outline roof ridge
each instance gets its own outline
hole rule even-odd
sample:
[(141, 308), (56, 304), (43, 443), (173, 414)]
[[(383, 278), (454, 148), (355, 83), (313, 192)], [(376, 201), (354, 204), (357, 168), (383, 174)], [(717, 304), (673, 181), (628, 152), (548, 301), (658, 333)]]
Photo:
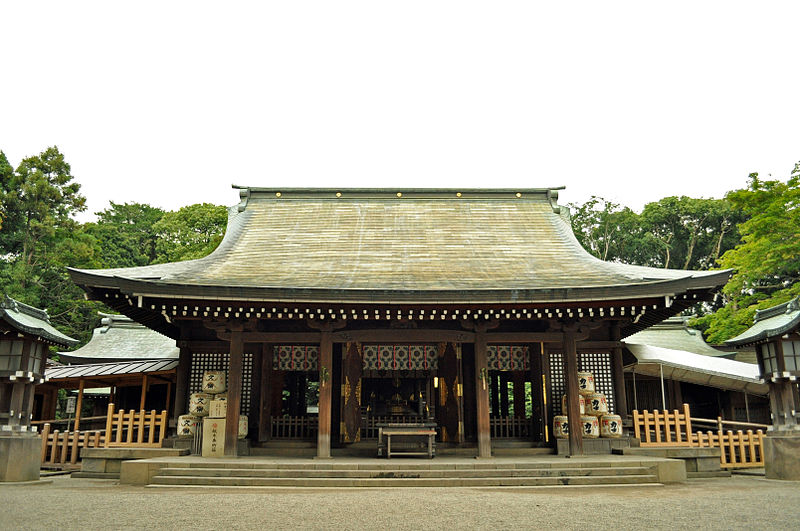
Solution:
[(785, 313), (791, 313), (789, 312), (800, 310), (800, 295), (786, 302), (764, 309), (757, 309), (754, 319), (754, 323)]
[(3, 309), (7, 309), (39, 319), (51, 325), (47, 311), (29, 305), (21, 302), (6, 295), (5, 295), (1, 305)]

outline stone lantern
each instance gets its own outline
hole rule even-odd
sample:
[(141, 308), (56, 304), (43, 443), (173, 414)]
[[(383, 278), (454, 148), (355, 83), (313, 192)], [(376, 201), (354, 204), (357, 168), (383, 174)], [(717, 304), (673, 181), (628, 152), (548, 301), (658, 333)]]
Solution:
[(728, 340), (727, 344), (738, 348), (753, 345), (756, 349), (761, 379), (768, 383), (772, 423), (764, 440), (764, 451), (766, 474), (768, 478), (777, 479), (800, 480), (800, 397), (798, 393), (798, 379), (800, 375), (800, 296), (786, 303), (756, 312), (753, 326), (738, 336)]
[(38, 480), (41, 454), (41, 442), (31, 423), (35, 385), (43, 382), (46, 363), (50, 346), (66, 347), (79, 342), (61, 333), (50, 324), (47, 312), (24, 304), (6, 296), (0, 303), (0, 482)]

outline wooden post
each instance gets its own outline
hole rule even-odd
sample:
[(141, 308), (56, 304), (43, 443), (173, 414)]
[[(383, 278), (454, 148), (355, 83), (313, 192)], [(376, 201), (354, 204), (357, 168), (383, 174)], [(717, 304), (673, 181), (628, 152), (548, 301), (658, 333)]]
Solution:
[[(628, 416), (630, 412), (628, 406), (624, 380), (623, 359), (623, 354), (621, 345), (612, 349), (612, 365), (614, 385), (614, 393), (615, 409), (614, 413), (621, 416), (623, 420)], [(619, 325), (612, 327), (612, 341), (620, 341), (620, 335)]]
[(514, 416), (517, 418), (526, 418), (526, 400), (525, 385), (526, 379), (523, 371), (515, 371), (513, 374), (513, 394)]
[(180, 348), (179, 353), (179, 360), (176, 377), (176, 383), (174, 389), (175, 393), (175, 397), (173, 402), (172, 417), (176, 419), (180, 415), (185, 414), (188, 410), (188, 406), (187, 401), (188, 397), (189, 379), (191, 364), (192, 352), (187, 348)]
[(262, 347), (262, 357), (261, 372), (258, 376), (261, 382), (260, 387), (260, 396), (258, 418), (258, 436), (257, 440), (261, 442), (269, 440), (271, 433), (271, 422), (273, 398), (272, 399), (274, 382), (273, 373), (273, 367), (274, 345), (265, 343)]
[(263, 343), (250, 344), (250, 352), (252, 352), (253, 362), (251, 380), (251, 389), (250, 400), (251, 408), (248, 417), (248, 434), (253, 434), (258, 441), (258, 435), (261, 412), (259, 406), (261, 402), (261, 374), (263, 370), (263, 357), (262, 353)]
[(140, 398), (140, 405), (139, 410), (144, 412), (145, 408), (146, 398), (148, 387), (148, 377), (146, 373), (142, 375), (142, 384)]
[(317, 458), (330, 458), (331, 421), (332, 405), (332, 369), (333, 365), (332, 346), (332, 332), (327, 330), (321, 330), (321, 336), (319, 358), (319, 400)]
[(562, 346), (565, 363), (565, 373), (564, 377), (566, 382), (568, 410), (569, 436), (569, 456), (583, 455), (582, 434), (579, 403), (577, 350), (576, 346), (575, 331), (568, 330), (563, 332)]
[(84, 389), (85, 383), (83, 379), (79, 379), (79, 384), (77, 401), (75, 414), (74, 427), (73, 431), (77, 432), (79, 431), (79, 427), (81, 415), (82, 403)]
[(228, 376), (228, 397), (226, 413), (224, 456), (238, 456), (238, 431), (241, 403), (242, 381), (243, 353), (244, 348), (242, 326), (239, 330), (231, 330), (230, 339), (229, 369)]
[(478, 449), (478, 458), (488, 458), (492, 457), (491, 448), (489, 392), (489, 378), (486, 333), (485, 328), (481, 329), (476, 327), (474, 348), (475, 354), (476, 389), (477, 421)]

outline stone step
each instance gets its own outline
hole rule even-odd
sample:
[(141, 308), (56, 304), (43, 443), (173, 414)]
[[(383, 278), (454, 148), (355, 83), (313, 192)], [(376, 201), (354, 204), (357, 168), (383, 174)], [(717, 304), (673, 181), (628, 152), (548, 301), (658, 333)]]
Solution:
[(634, 485), (658, 483), (654, 474), (639, 474), (624, 476), (571, 476), (549, 477), (512, 477), (456, 478), (309, 478), (223, 477), (183, 476), (155, 476), (150, 486), (159, 486), (163, 485), (184, 486), (228, 487), (233, 486), (268, 487), (441, 487), (479, 487), (512, 486), (520, 487), (535, 486), (584, 485), (602, 486), (607, 484), (624, 485)]
[[(494, 470), (547, 469), (551, 468), (562, 469), (601, 468), (607, 469), (620, 468), (619, 461), (598, 461), (578, 459), (572, 460), (564, 459), (548, 463), (536, 462), (530, 463), (469, 460), (465, 462), (439, 462), (438, 460), (418, 459), (411, 461), (400, 459), (376, 459), (369, 462), (343, 462), (311, 460), (306, 461), (276, 462), (244, 461), (240, 460), (218, 461), (207, 460), (181, 465), (177, 461), (169, 464), (169, 468), (243, 469), (269, 469), (318, 470), (391, 470), (396, 471), (419, 470), (476, 470), (485, 469)], [(627, 462), (626, 467), (652, 465), (636, 462)]]
[[(634, 487), (638, 490), (644, 488), (652, 488), (665, 487), (662, 483), (651, 482), (651, 483), (626, 484), (608, 483), (600, 485), (580, 485), (576, 484), (556, 485), (533, 485), (511, 486), (496, 485), (491, 487), (498, 489), (512, 489), (515, 491), (523, 490), (528, 491), (563, 489), (570, 490), (593, 489), (602, 488), (604, 491), (614, 489), (625, 488), (629, 489)], [(249, 492), (268, 491), (276, 489), (282, 490), (287, 488), (280, 486), (226, 486), (204, 485), (179, 485), (157, 484), (151, 484), (146, 486), (147, 488), (164, 489), (189, 489), (234, 492), (238, 491), (243, 492)], [(354, 487), (351, 488), (372, 488), (370, 487)]]
[(170, 467), (159, 470), (159, 476), (227, 477), (260, 478), (474, 478), (497, 477), (554, 477), (577, 476), (615, 476), (646, 475), (652, 473), (651, 469), (644, 467), (588, 468), (529, 468), (500, 470), (496, 469), (452, 469), (418, 470), (362, 469), (336, 470), (273, 468), (244, 469), (240, 468), (210, 468), (194, 467), (188, 468)]

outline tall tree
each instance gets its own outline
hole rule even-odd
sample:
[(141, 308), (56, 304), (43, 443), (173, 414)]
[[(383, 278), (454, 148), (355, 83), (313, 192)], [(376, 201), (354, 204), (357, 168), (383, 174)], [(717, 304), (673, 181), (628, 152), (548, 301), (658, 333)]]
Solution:
[(756, 310), (785, 302), (800, 293), (800, 163), (797, 163), (786, 182), (774, 180), (761, 180), (757, 173), (751, 173), (747, 188), (731, 192), (726, 196), (733, 206), (745, 212), (750, 217), (737, 227), (743, 237), (740, 244), (724, 253), (719, 261), (721, 267), (734, 269), (735, 273), (723, 290), (726, 304), (721, 310), (697, 320), (696, 324), (705, 330), (709, 342), (717, 343), (736, 335), (750, 326)]
[(122, 204), (111, 202), (111, 207), (97, 213), (98, 218), (96, 222), (87, 224), (86, 231), (97, 239), (102, 267), (125, 267), (146, 265), (154, 262), (157, 258), (156, 247), (158, 236), (153, 226), (165, 215), (162, 209), (145, 204), (135, 203), (126, 203)]
[(162, 263), (200, 258), (212, 252), (220, 243), (225, 231), (227, 220), (227, 208), (206, 203), (183, 207), (177, 211), (168, 212), (155, 224), (153, 228), (157, 235), (156, 248), (156, 263)]

